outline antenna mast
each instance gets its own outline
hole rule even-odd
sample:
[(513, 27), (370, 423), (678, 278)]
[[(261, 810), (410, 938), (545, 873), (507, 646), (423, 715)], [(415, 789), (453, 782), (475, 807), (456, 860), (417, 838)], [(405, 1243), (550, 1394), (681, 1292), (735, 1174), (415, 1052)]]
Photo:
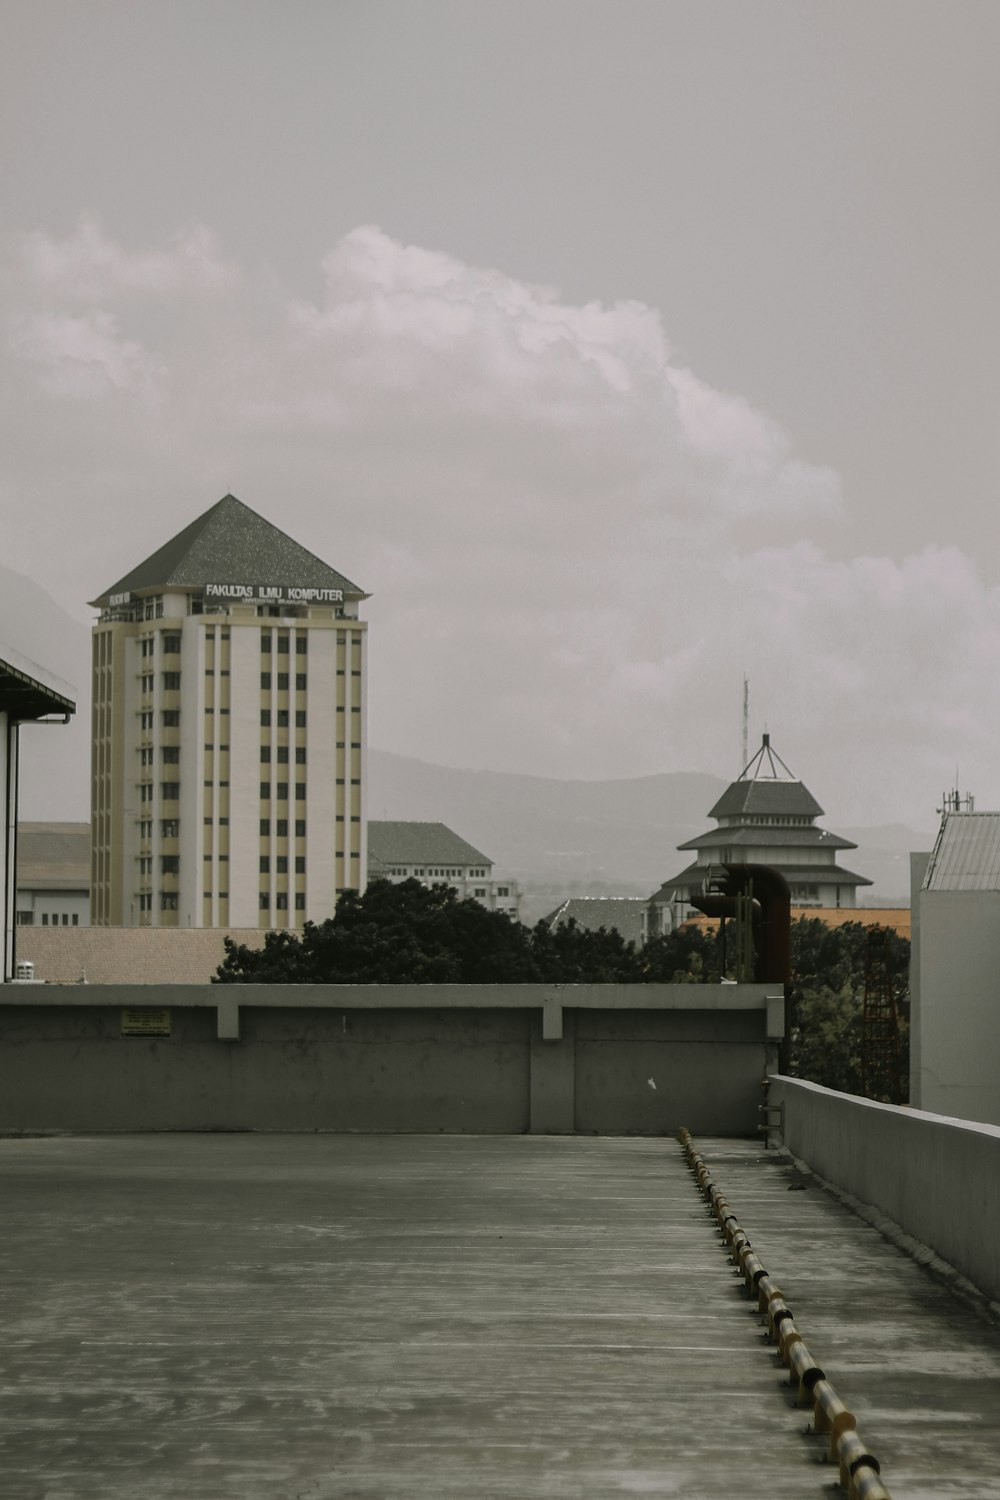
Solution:
[(748, 678), (744, 673), (743, 682), (743, 703), (742, 726), (742, 753), (741, 772), (747, 767), (748, 763)]

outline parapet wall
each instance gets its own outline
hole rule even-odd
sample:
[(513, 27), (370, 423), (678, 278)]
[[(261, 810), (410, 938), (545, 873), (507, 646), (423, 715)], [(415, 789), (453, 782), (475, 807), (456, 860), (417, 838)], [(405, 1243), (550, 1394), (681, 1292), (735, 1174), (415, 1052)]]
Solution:
[(787, 1149), (830, 1183), (876, 1209), (963, 1274), (990, 1299), (1000, 1302), (1000, 1127), (876, 1103), (782, 1076), (771, 1079), (770, 1103), (783, 1105), (783, 1137)]
[(756, 1132), (762, 1077), (775, 1065), (783, 1002), (760, 985), (196, 986), (7, 985), (0, 988), (0, 1132), (181, 1130), (668, 1133), (685, 1124), (702, 1133), (749, 1136)]

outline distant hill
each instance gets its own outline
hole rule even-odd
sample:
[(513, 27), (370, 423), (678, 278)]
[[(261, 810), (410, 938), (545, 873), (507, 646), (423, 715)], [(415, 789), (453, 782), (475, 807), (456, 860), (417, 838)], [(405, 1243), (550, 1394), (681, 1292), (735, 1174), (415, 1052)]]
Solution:
[[(451, 769), (385, 751), (369, 750), (369, 817), (443, 821), (493, 859), (498, 870), (519, 880), (525, 893), (524, 918), (534, 922), (568, 895), (646, 895), (682, 867), (689, 857), (678, 853), (676, 846), (712, 825), (707, 815), (727, 783), (719, 778), (692, 772), (666, 773), (628, 780), (568, 781), (496, 772)], [(844, 862), (876, 883), (861, 898), (883, 904), (908, 904), (910, 849), (929, 848), (933, 837), (896, 825), (870, 830), (836, 827), (824, 818), (823, 825), (856, 841), (860, 848)]]

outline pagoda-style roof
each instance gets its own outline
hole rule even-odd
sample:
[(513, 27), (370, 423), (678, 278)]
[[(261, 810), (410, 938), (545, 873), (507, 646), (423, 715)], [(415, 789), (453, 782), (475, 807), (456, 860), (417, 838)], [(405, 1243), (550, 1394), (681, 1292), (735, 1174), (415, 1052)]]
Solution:
[(202, 587), (210, 583), (232, 585), (265, 583), (277, 586), (340, 590), (345, 599), (359, 600), (368, 597), (363, 590), (229, 493), (92, 602), (92, 607), (107, 608), (113, 596)]
[(824, 811), (803, 784), (790, 771), (771, 746), (769, 733), (764, 732), (760, 748), (741, 773), (740, 777), (728, 787), (708, 815), (717, 819), (765, 816), (789, 816), (811, 820)]
[[(874, 881), (833, 863), (826, 865), (805, 864), (797, 865), (782, 862), (774, 864), (789, 884), (837, 885), (854, 887), (872, 885)], [(668, 901), (677, 889), (696, 889), (702, 886), (711, 867), (707, 864), (697, 862), (690, 865), (678, 875), (665, 881), (651, 899)]]
[(679, 850), (752, 847), (851, 849), (858, 847), (855, 842), (829, 831), (811, 826), (732, 826), (712, 829), (677, 846)]

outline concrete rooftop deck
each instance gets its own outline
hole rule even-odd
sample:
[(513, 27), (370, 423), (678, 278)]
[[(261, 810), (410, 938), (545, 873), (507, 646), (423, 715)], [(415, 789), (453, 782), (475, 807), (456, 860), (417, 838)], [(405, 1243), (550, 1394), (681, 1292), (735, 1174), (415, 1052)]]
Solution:
[[(350, 1500), (485, 1497), (603, 1500), (608, 1496), (829, 1497), (836, 1471), (816, 1464), (822, 1440), (802, 1436), (804, 1424), (673, 1141), (625, 1138), (176, 1135), (0, 1140), (2, 1339), (0, 1346), (0, 1494), (13, 1500)], [(799, 1178), (787, 1161), (750, 1143), (699, 1139), (697, 1145), (794, 1310), (797, 1324), (883, 1463), (883, 1478), (895, 1500), (950, 1496), (1000, 1500), (1000, 1335), (841, 1205)]]

